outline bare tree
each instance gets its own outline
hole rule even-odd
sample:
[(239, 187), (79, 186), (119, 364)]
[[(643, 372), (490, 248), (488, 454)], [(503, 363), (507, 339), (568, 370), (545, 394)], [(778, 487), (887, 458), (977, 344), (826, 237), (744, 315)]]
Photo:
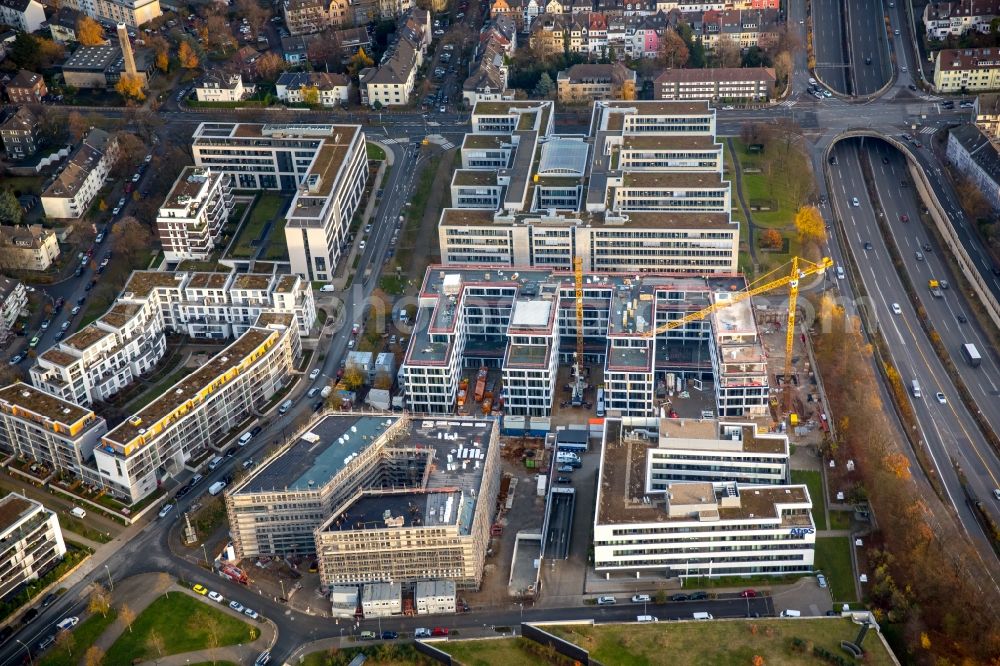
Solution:
[(162, 657), (165, 646), (162, 636), (154, 629), (150, 631), (150, 632), (145, 644), (149, 650), (155, 652), (158, 657)]
[(72, 633), (67, 629), (62, 629), (57, 632), (55, 639), (55, 643), (56, 647), (67, 652), (72, 657), (72, 651), (75, 646), (75, 641)]
[(88, 608), (91, 613), (100, 613), (103, 617), (107, 617), (107, 614), (110, 609), (110, 596), (106, 588), (96, 583), (92, 586), (89, 598)]
[(91, 645), (87, 650), (84, 656), (84, 662), (85, 666), (103, 666), (104, 662), (105, 654), (104, 650), (95, 645)]
[(130, 634), (132, 632), (132, 626), (136, 618), (136, 614), (127, 603), (123, 603), (119, 611), (119, 617), (128, 629)]
[(714, 51), (717, 60), (720, 67), (729, 68), (739, 67), (742, 56), (739, 44), (729, 37), (721, 37), (716, 43)]

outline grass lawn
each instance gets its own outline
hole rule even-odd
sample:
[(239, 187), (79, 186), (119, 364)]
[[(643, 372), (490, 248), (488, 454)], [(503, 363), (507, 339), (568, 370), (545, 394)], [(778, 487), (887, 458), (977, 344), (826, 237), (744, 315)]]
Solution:
[(73, 640), (70, 651), (59, 647), (54, 647), (41, 659), (35, 662), (41, 666), (76, 666), (87, 648), (94, 643), (99, 636), (113, 623), (117, 616), (117, 611), (112, 607), (106, 617), (100, 614), (95, 614), (80, 623), (72, 632)]
[(387, 157), (385, 151), (379, 146), (371, 142), (366, 142), (367, 160), (386, 160)]
[(772, 575), (757, 574), (759, 575), (708, 577), (694, 577), (682, 579), (682, 588), (688, 590), (695, 590), (717, 588), (750, 587), (767, 587), (775, 585), (791, 584), (802, 578), (804, 574)]
[(854, 584), (850, 550), (851, 546), (850, 537), (817, 537), (816, 545), (815, 567), (826, 575), (831, 589), (832, 598), (834, 602), (856, 602), (857, 598)]
[(272, 225), (269, 235), (269, 241), (267, 247), (262, 256), (263, 259), (273, 261), (284, 261), (289, 260), (286, 239), (284, 229), (286, 221), (283, 217)]
[(259, 239), (267, 222), (277, 220), (285, 199), (279, 194), (272, 192), (263, 192), (256, 201), (239, 234), (230, 254), (235, 257), (252, 257), (256, 251), (256, 246), (250, 244)]
[(70, 515), (60, 515), (59, 520), (61, 527), (73, 533), (99, 543), (106, 543), (111, 540), (106, 532), (91, 528), (80, 520)]
[(215, 261), (206, 261), (186, 260), (178, 264), (177, 271), (219, 272), (231, 272), (231, 268)]
[(41, 195), (41, 186), (44, 180), (42, 176), (29, 177), (23, 176), (19, 177), (15, 176), (5, 176), (3, 180), (3, 187), (17, 194), (30, 194)]
[[(432, 666), (437, 663), (417, 652), (411, 643), (385, 643), (378, 645), (367, 645), (360, 647), (345, 647), (332, 654), (328, 651), (319, 651), (307, 654), (295, 663), (299, 666), (328, 666), (332, 665), (345, 666), (359, 654), (364, 654), (367, 659), (365, 663), (371, 666)], [(507, 662), (492, 662), (498, 664)], [(438, 643), (439, 648), (443, 647)]]
[(532, 652), (529, 648), (537, 645), (527, 639), (519, 637), (515, 639), (497, 639), (458, 641), (451, 641), (437, 646), (447, 652), (465, 666), (492, 666), (496, 664), (518, 664), (522, 666), (545, 666), (551, 662)]
[(149, 388), (142, 395), (128, 403), (128, 409), (134, 413), (147, 405), (157, 398), (162, 396), (167, 389), (180, 381), (185, 377), (191, 373), (191, 369), (183, 367), (168, 375)]
[(405, 289), (406, 283), (405, 278), (392, 274), (385, 274), (380, 277), (379, 283), (379, 287), (388, 294), (395, 295), (401, 295)]
[(845, 530), (850, 529), (851, 522), (853, 513), (850, 511), (830, 511), (830, 529), (837, 530)]
[[(752, 663), (755, 656), (759, 655), (767, 666), (796, 666), (828, 663), (815, 656), (807, 656), (793, 646), (793, 639), (798, 638), (836, 654), (848, 655), (839, 647), (840, 640), (855, 640), (859, 628), (847, 619), (833, 618), (795, 620), (716, 621), (706, 622), (661, 623), (655, 625), (630, 625), (625, 629), (619, 625), (599, 625), (551, 626), (544, 629), (587, 649), (594, 658), (604, 663), (620, 666), (640, 666), (660, 664), (681, 665), (745, 666)], [(876, 638), (870, 636), (864, 645), (867, 653), (865, 663), (871, 666), (890, 666), (894, 661)]]
[(150, 634), (155, 631), (162, 638), (165, 656), (210, 648), (214, 645), (223, 646), (254, 641), (259, 635), (259, 630), (212, 607), (213, 602), (198, 600), (182, 592), (176, 591), (169, 595), (159, 597), (139, 615), (132, 626), (132, 632), (125, 631), (107, 652), (105, 664), (129, 664), (135, 659), (148, 660), (156, 658), (157, 654), (148, 647)]
[(822, 486), (821, 472), (813, 470), (792, 470), (791, 475), (792, 484), (806, 484), (813, 504), (812, 514), (817, 530), (827, 530), (827, 525), (825, 515), (825, 499)]

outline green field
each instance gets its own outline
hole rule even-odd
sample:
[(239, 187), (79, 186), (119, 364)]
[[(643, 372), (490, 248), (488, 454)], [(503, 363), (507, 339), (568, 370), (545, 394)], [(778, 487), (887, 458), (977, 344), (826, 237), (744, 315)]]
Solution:
[(214, 602), (196, 599), (183, 592), (176, 591), (157, 599), (138, 616), (129, 631), (125, 631), (108, 651), (105, 664), (130, 664), (134, 659), (151, 660), (159, 656), (150, 646), (150, 636), (155, 632), (163, 641), (163, 656), (211, 648), (250, 642), (259, 637), (259, 630), (213, 607)]
[(517, 664), (521, 666), (545, 666), (554, 663), (535, 652), (542, 648), (530, 640), (518, 637), (514, 639), (495, 639), (460, 641), (449, 641), (438, 646), (465, 666), (493, 666), (499, 664)]
[(385, 160), (387, 157), (385, 151), (379, 146), (371, 142), (366, 142), (367, 159), (372, 160)]
[(857, 602), (857, 598), (850, 550), (851, 546), (850, 538), (846, 536), (840, 537), (817, 537), (816, 542), (815, 568), (824, 573), (830, 586), (832, 599), (835, 603), (846, 602)]
[[(625, 629), (619, 625), (600, 625), (546, 626), (546, 630), (588, 650), (592, 656), (603, 663), (624, 666), (682, 665), (745, 666), (752, 664), (755, 656), (760, 656), (766, 666), (801, 666), (805, 664), (823, 665), (829, 663), (817, 656), (805, 654), (793, 644), (796, 638), (833, 653), (848, 656), (839, 646), (841, 640), (855, 640), (859, 627), (848, 620), (836, 618), (814, 619), (661, 623), (654, 625), (630, 625)], [(891, 666), (894, 661), (875, 636), (870, 635), (864, 645), (866, 652), (864, 663), (870, 666)]]
[(813, 504), (812, 515), (817, 530), (826, 530), (827, 526), (825, 514), (825, 498), (822, 485), (821, 472), (813, 470), (791, 470), (791, 481), (796, 484), (806, 484)]
[(115, 620), (118, 612), (112, 607), (106, 617), (100, 614), (95, 614), (80, 623), (71, 633), (73, 639), (70, 645), (65, 647), (55, 646), (37, 663), (41, 666), (76, 666), (87, 649)]
[[(258, 247), (250, 244), (260, 238), (266, 224), (270, 221), (277, 222), (285, 201), (281, 195), (273, 192), (263, 192), (255, 202), (230, 252), (231, 256), (238, 258), (246, 258), (253, 257)], [(272, 225), (269, 235), (273, 238), (276, 225)]]

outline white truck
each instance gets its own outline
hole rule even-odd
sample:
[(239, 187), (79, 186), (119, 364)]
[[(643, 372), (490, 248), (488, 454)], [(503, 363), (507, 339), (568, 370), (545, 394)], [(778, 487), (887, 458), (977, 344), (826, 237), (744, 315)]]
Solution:
[(217, 481), (210, 486), (209, 491), (209, 495), (216, 496), (223, 491), (226, 486), (226, 481)]

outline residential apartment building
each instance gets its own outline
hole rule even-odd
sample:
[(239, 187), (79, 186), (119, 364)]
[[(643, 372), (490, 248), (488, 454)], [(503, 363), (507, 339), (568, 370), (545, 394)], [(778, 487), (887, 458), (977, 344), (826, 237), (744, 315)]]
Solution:
[(195, 86), (197, 100), (205, 102), (235, 102), (243, 100), (254, 92), (254, 85), (245, 86), (241, 74), (228, 72), (220, 70), (214, 70), (205, 73), (198, 81)]
[(654, 82), (655, 98), (659, 100), (767, 100), (773, 96), (776, 79), (773, 68), (716, 68), (712, 69), (669, 69), (660, 74)]
[(924, 6), (922, 19), (927, 37), (940, 40), (952, 36), (961, 36), (970, 31), (989, 33), (992, 29), (991, 23), (1000, 13), (1000, 0), (933, 0)]
[(320, 32), (331, 24), (327, 8), (327, 3), (323, 0), (285, 0), (282, 7), (285, 23), (291, 35), (298, 35), (316, 33)]
[(222, 340), (241, 337), (266, 313), (290, 314), (300, 337), (309, 336), (317, 316), (310, 285), (297, 276), (256, 273), (201, 273), (138, 271), (133, 273), (114, 305), (102, 317), (39, 354), (30, 372), (32, 385), (78, 404), (89, 405), (96, 400), (106, 400), (155, 367), (166, 351), (165, 332), (199, 338)]
[(276, 83), (276, 92), (278, 99), (284, 102), (296, 104), (306, 103), (328, 107), (333, 107), (348, 104), (351, 85), (349, 77), (341, 74), (321, 72), (284, 72), (279, 77)]
[(976, 124), (993, 142), (1000, 141), (1000, 93), (982, 93), (977, 96), (975, 104)]
[(949, 132), (946, 153), (949, 159), (958, 171), (975, 184), (978, 189), (995, 210), (1000, 210), (1000, 150), (985, 132), (975, 125), (967, 124), (952, 128)]
[(46, 19), (43, 5), (36, 0), (0, 0), (0, 23), (7, 25), (27, 33), (33, 33), (40, 30)]
[(0, 599), (5, 599), (32, 581), (38, 579), (58, 564), (67, 552), (61, 531), (57, 514), (36, 501), (15, 492), (0, 499)]
[(1000, 90), (1000, 48), (989, 47), (985, 48), (961, 49), (944, 49), (937, 52), (934, 57), (934, 86), (937, 93), (963, 93)]
[(133, 28), (141, 26), (158, 17), (162, 14), (159, 0), (70, 0), (68, 4), (72, 8), (82, 12), (106, 25), (124, 24)]
[[(813, 569), (815, 550), (815, 528), (811, 515), (812, 501), (805, 485), (755, 483), (745, 484), (731, 480), (658, 482), (648, 477), (657, 469), (648, 462), (659, 443), (630, 430), (631, 422), (608, 419), (602, 448), (594, 525), (594, 569), (599, 573), (621, 572), (638, 575), (645, 570), (680, 578), (755, 575), (809, 574)], [(629, 460), (647, 459), (646, 479), (637, 484)], [(683, 426), (677, 422), (672, 428), (679, 432)]]
[(200, 167), (184, 167), (159, 209), (156, 221), (158, 236), (167, 261), (208, 260), (215, 248), (215, 244), (233, 210), (232, 178), (227, 174)]
[(0, 340), (9, 336), (20, 314), (27, 306), (27, 292), (23, 283), (14, 279), (3, 277), (0, 281)]
[(0, 125), (0, 134), (7, 157), (12, 160), (20, 160), (34, 155), (37, 150), (38, 120), (27, 106), (22, 106), (8, 116)]
[(516, 38), (517, 34), (514, 22), (508, 16), (498, 16), (480, 34), (471, 74), (464, 80), (462, 89), (463, 99), (472, 107), (479, 101), (496, 100), (503, 98), (507, 92), (507, 84), (509, 75), (508, 58), (513, 55), (517, 45)]
[(636, 73), (620, 63), (611, 64), (578, 64), (559, 72), (557, 78), (557, 96), (559, 102), (568, 104), (587, 103), (603, 99), (620, 99), (629, 100), (636, 99)]
[(443, 210), (438, 229), (442, 261), (449, 266), (502, 265), (512, 267), (533, 266), (570, 271), (574, 256), (582, 258), (584, 271), (735, 273), (740, 225), (730, 217), (730, 183), (723, 177), (722, 146), (714, 141), (715, 114), (706, 102), (601, 101), (594, 105), (588, 138), (553, 135), (551, 102), (479, 102), (472, 112), (472, 132), (466, 135), (461, 148), (461, 168), (455, 172), (451, 185), (451, 206)]
[(90, 205), (104, 184), (119, 155), (117, 140), (106, 132), (99, 129), (91, 129), (71, 155), (55, 179), (42, 194), (41, 199), (45, 214), (50, 218), (80, 218), (86, 213)]
[(50, 229), (37, 224), (28, 226), (0, 226), (0, 268), (10, 270), (46, 271), (59, 256), (60, 252), (56, 233)]
[(50, 470), (71, 474), (92, 483), (97, 482), (92, 467), (93, 452), (108, 429), (105, 420), (89, 409), (24, 383), (18, 382), (0, 389), (0, 450), (9, 455), (18, 455), (42, 464)]
[(182, 472), (187, 461), (218, 445), (229, 433), (250, 418), (287, 384), (301, 354), (301, 345), (294, 316), (288, 313), (267, 312), (260, 315), (253, 326), (212, 359), (169, 389), (160, 397), (105, 434), (94, 454), (96, 467), (103, 484), (112, 494), (132, 502), (138, 501), (155, 490), (162, 479)]
[(76, 27), (81, 15), (79, 11), (68, 6), (60, 6), (56, 12), (49, 20), (49, 26), (51, 35), (53, 40), (62, 44), (66, 44), (77, 41), (76, 34)]
[(499, 481), (499, 428), (494, 420), (451, 419), (428, 421), (397, 416), (327, 415), (308, 425), (293, 442), (254, 470), (226, 494), (227, 513), (238, 558), (315, 552), (319, 561), (321, 581), (325, 587), (347, 584), (391, 582), (408, 584), (431, 580), (448, 581), (463, 589), (479, 587)]
[[(714, 412), (725, 417), (756, 417), (766, 414), (770, 392), (765, 353), (752, 314), (750, 301), (735, 302), (703, 319), (667, 329), (666, 324), (686, 314), (729, 299), (746, 281), (734, 275), (694, 277), (674, 274), (587, 271), (583, 286), (584, 364), (602, 367), (605, 409), (609, 416), (654, 417), (669, 392), (695, 381), (705, 395), (713, 396)], [(402, 366), (407, 408), (413, 413), (453, 413), (463, 377), (474, 383), (479, 368), (499, 368), (506, 429), (517, 430), (513, 424), (527, 420), (546, 428), (557, 390), (557, 369), (575, 363), (577, 335), (575, 277), (570, 270), (496, 266), (463, 267), (430, 266), (418, 296), (419, 308)]]
[(392, 106), (402, 106), (408, 104), (413, 91), (417, 71), (422, 59), (419, 49), (406, 39), (400, 39), (395, 50), (386, 61), (378, 66), (362, 70), (359, 77), (359, 84), (362, 104), (377, 109)]
[(6, 84), (5, 89), (8, 99), (12, 104), (33, 103), (40, 103), (43, 97), (49, 93), (42, 75), (22, 69)]

